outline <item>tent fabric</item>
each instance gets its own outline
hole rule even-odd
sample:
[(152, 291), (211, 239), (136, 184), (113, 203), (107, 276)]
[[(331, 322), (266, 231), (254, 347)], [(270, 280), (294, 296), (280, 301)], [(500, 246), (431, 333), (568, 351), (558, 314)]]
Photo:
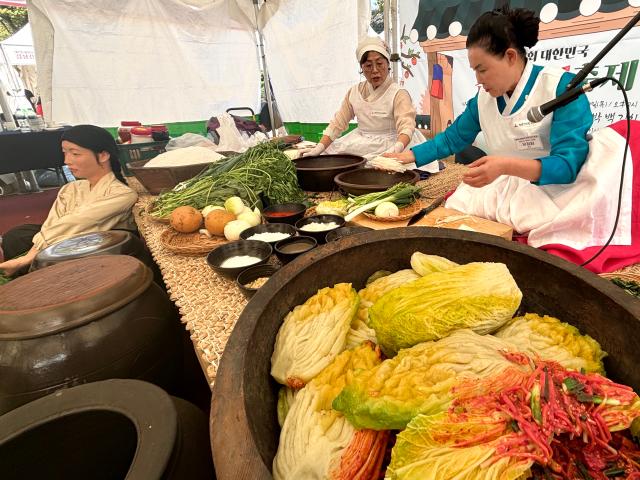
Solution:
[(0, 43), (1, 46), (8, 63), (11, 65), (35, 65), (36, 61), (31, 32), (31, 26), (28, 24), (13, 35)]
[(342, 0), (327, 0), (320, 2), (304, 2), (297, 0), (270, 0), (262, 6), (259, 19), (262, 26), (268, 68), (279, 110), (283, 121), (321, 123), (330, 121), (351, 86), (365, 78), (359, 74), (360, 69), (355, 57), (355, 50), (359, 39), (367, 34), (370, 18), (370, 0), (359, 0), (346, 2)]
[(73, 123), (89, 123), (105, 126), (115, 126), (122, 120), (138, 120), (146, 124), (170, 121), (190, 121), (207, 118), (230, 107), (248, 106), (258, 111), (260, 103), (259, 67), (255, 44), (254, 26), (248, 16), (249, 6), (239, 7), (235, 0), (191, 1), (192, 6), (178, 0), (100, 0), (81, 2), (70, 0), (31, 0), (28, 5), (38, 65), (38, 75), (46, 120)]

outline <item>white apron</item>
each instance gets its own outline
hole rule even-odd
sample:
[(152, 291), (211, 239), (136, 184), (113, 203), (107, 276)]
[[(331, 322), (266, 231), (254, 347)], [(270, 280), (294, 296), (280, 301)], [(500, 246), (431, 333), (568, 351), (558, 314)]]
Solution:
[[(485, 187), (475, 188), (462, 183), (446, 203), (446, 207), (493, 220), (512, 226), (517, 233), (529, 233), (528, 244), (537, 247), (549, 244), (561, 244), (577, 249), (605, 244), (612, 231), (617, 205), (617, 198), (625, 139), (610, 128), (604, 128), (594, 133), (589, 145), (589, 154), (574, 183), (538, 186), (518, 177), (502, 175)], [(516, 156), (533, 159), (548, 156), (550, 149), (549, 143), (552, 114), (539, 123), (530, 123), (525, 116), (531, 107), (542, 104), (555, 97), (557, 85), (564, 70), (546, 66), (540, 73), (524, 105), (514, 114), (500, 114), (496, 100), (482, 90), (478, 97), (480, 124), (488, 146), (488, 155)], [(612, 245), (631, 245), (631, 222), (633, 163), (629, 151), (626, 166), (620, 217)], [(532, 70), (529, 65), (503, 112), (510, 112)]]
[[(369, 160), (392, 149), (398, 137), (394, 115), (394, 99), (400, 88), (397, 84), (392, 82), (387, 89), (379, 98), (369, 102), (363, 99), (357, 84), (350, 89), (349, 99), (358, 122), (358, 127), (344, 136), (337, 139), (325, 150), (324, 154), (338, 154), (342, 153), (362, 156)], [(413, 134), (409, 143), (405, 150), (426, 141), (425, 137), (416, 129)], [(434, 173), (439, 170), (438, 162), (433, 162), (419, 169), (424, 171)], [(405, 165), (410, 169), (418, 168), (414, 163)]]

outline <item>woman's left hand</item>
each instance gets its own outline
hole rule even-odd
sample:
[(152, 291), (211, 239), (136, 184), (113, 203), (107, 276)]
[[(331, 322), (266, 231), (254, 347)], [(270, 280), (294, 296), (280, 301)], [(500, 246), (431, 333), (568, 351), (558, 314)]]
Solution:
[(415, 163), (415, 157), (413, 151), (409, 150), (404, 152), (398, 153), (384, 153), (383, 155), (384, 157), (393, 158), (397, 160), (401, 163), (406, 164)]
[(491, 183), (500, 176), (508, 173), (510, 162), (510, 158), (497, 156), (484, 156), (468, 165), (468, 169), (463, 176), (462, 181), (470, 186), (478, 188), (483, 187)]

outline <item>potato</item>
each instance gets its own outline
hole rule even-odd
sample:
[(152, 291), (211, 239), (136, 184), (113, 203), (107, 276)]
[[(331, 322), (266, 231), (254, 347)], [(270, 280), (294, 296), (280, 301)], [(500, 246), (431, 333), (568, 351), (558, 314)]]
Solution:
[(172, 210), (170, 217), (170, 224), (176, 231), (184, 233), (189, 233), (197, 231), (200, 227), (203, 221), (203, 217), (200, 211), (190, 206), (182, 206)]
[(211, 234), (220, 236), (224, 236), (224, 229), (227, 223), (236, 219), (235, 215), (225, 210), (214, 210), (209, 212), (205, 219), (205, 227)]

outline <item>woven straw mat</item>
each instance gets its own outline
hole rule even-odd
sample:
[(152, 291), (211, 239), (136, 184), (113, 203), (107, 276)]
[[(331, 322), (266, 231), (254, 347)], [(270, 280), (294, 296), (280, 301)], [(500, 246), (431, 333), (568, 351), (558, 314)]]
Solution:
[(154, 197), (142, 194), (133, 210), (137, 225), (151, 252), (155, 262), (159, 267), (171, 299), (178, 306), (182, 320), (190, 334), (199, 360), (211, 387), (215, 380), (217, 369), (227, 341), (247, 301), (234, 282), (217, 274), (207, 265), (205, 256), (195, 257), (174, 254), (162, 247), (160, 237), (166, 226), (150, 219), (144, 212), (147, 203), (153, 201)]

